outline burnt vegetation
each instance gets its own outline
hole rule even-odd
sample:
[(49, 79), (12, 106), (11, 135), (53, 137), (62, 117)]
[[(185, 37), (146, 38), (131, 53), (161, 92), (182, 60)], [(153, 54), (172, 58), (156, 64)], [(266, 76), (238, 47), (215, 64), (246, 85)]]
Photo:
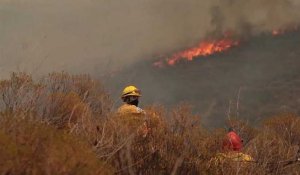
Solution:
[(87, 75), (71, 75), (63, 73), (53, 73), (38, 80), (34, 80), (30, 75), (23, 73), (12, 73), (10, 79), (0, 81), (0, 155), (0, 174), (296, 174), (300, 171), (299, 156), (300, 132), (300, 118), (296, 114), (288, 113), (279, 114), (261, 122), (260, 127), (254, 127), (243, 121), (231, 117), (227, 122), (237, 130), (244, 140), (244, 147), (243, 152), (252, 156), (255, 161), (251, 162), (234, 162), (229, 160), (220, 162), (215, 161), (215, 155), (221, 151), (222, 141), (226, 132), (224, 129), (207, 130), (201, 126), (201, 117), (192, 113), (189, 105), (182, 104), (173, 109), (168, 110), (161, 106), (150, 106), (146, 108), (146, 119), (151, 130), (145, 138), (136, 130), (143, 121), (128, 116), (125, 121), (114, 113), (112, 100), (101, 83), (92, 79)]

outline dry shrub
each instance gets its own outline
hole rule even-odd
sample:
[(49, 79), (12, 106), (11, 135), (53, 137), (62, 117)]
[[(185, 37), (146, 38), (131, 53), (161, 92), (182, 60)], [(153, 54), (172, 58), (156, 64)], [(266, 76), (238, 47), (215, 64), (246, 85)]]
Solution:
[[(46, 106), (43, 112), (43, 114), (44, 118), (59, 128), (65, 128), (67, 127), (72, 128), (72, 125), (78, 123), (82, 116), (86, 117), (90, 116), (89, 112), (90, 112), (89, 106), (81, 100), (79, 96), (75, 93), (71, 92), (66, 94), (60, 93), (51, 94), (48, 98), (47, 107)], [(47, 116), (53, 116), (51, 117), (45, 117)]]
[(30, 75), (23, 73), (12, 73), (11, 78), (7, 80), (0, 81), (0, 109), (1, 113), (14, 113), (23, 114), (41, 117), (43, 121), (51, 123), (59, 128), (73, 127), (74, 125), (78, 124), (78, 120), (85, 120), (92, 117), (100, 117), (105, 118), (111, 112), (112, 103), (108, 95), (98, 81), (93, 80), (87, 75), (72, 75), (63, 72), (59, 73), (53, 73), (43, 78), (39, 81), (35, 82)]
[[(5, 117), (1, 118), (0, 143), (0, 164), (1, 172), (15, 174), (93, 174), (106, 173), (102, 165), (111, 165), (114, 169), (113, 173), (118, 174), (286, 174), (299, 172), (299, 162), (295, 162), (300, 140), (300, 120), (298, 115), (286, 114), (271, 118), (264, 122), (263, 126), (255, 129), (247, 122), (231, 119), (227, 125), (235, 128), (244, 141), (244, 153), (250, 154), (255, 160), (251, 163), (227, 161), (215, 163), (215, 156), (222, 151), (222, 142), (227, 132), (223, 129), (217, 129), (209, 131), (201, 127), (201, 118), (191, 112), (191, 107), (185, 104), (179, 105), (172, 110), (167, 110), (160, 106), (151, 106), (145, 109), (146, 117), (139, 117), (131, 115), (120, 116), (111, 112), (112, 104), (109, 96), (99, 82), (91, 79), (88, 75), (70, 75), (64, 72), (50, 74), (39, 81), (34, 81), (29, 75), (22, 73), (13, 73), (10, 79), (0, 81), (0, 111), (2, 116), (16, 116), (9, 119)], [(145, 137), (142, 131), (145, 122), (150, 129)]]
[(105, 115), (111, 111), (112, 102), (108, 94), (104, 89), (104, 88), (100, 82), (92, 79), (89, 75), (71, 75), (62, 71), (61, 73), (53, 73), (43, 78), (40, 82), (40, 84), (44, 85), (45, 91), (46, 89), (47, 94), (53, 94), (57, 93), (66, 94), (73, 92), (77, 94), (84, 103), (88, 104), (90, 108), (93, 115), (101, 116)]
[(259, 129), (257, 136), (253, 139), (251, 141), (247, 150), (249, 151), (251, 155), (255, 158), (256, 162), (256, 166), (255, 167), (257, 172), (261, 172), (261, 174), (288, 174), (294, 172), (299, 172), (300, 170), (299, 162), (297, 162), (297, 153), (299, 150), (299, 136), (300, 132), (299, 127), (300, 127), (299, 116), (291, 114), (284, 114), (279, 116), (268, 118), (264, 123), (263, 127)]
[(40, 87), (39, 85), (34, 83), (31, 76), (28, 75), (24, 73), (12, 73), (10, 79), (8, 80), (4, 80), (0, 81), (0, 94), (1, 98), (0, 103), (0, 109), (1, 113), (23, 113), (30, 114), (34, 112), (36, 107), (36, 102), (39, 97), (40, 93)]
[(2, 116), (0, 124), (0, 152), (1, 156), (0, 161), (0, 170), (1, 174), (111, 174), (112, 170), (109, 166), (105, 164), (96, 158), (89, 145), (88, 145), (83, 141), (68, 134), (63, 131), (54, 128), (26, 118), (18, 116)]
[(300, 143), (300, 117), (295, 114), (287, 113), (289, 114), (282, 114), (278, 116), (275, 116), (264, 122), (264, 126), (272, 130), (287, 142), (287, 144), (295, 145), (299, 145)]
[(118, 150), (108, 158), (117, 170), (117, 174), (197, 174), (208, 171), (208, 162), (216, 152), (216, 151), (220, 146), (220, 142), (202, 128), (200, 124), (200, 117), (191, 113), (190, 111), (190, 107), (186, 105), (180, 105), (171, 112), (166, 112), (161, 106), (150, 107), (146, 109), (146, 116), (145, 116), (147, 124), (150, 128), (149, 134), (145, 137), (138, 134), (138, 126), (144, 122), (135, 120), (137, 125), (132, 125), (132, 116), (122, 116), (122, 119), (126, 118), (131, 122), (122, 122), (118, 120), (112, 120), (111, 128), (109, 130), (114, 131), (114, 143), (115, 149), (108, 151)]

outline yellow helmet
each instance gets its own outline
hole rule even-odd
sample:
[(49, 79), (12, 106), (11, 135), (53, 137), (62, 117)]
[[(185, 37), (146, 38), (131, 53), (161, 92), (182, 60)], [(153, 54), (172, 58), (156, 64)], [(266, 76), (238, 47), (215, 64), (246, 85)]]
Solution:
[(141, 95), (141, 91), (137, 88), (134, 86), (128, 86), (126, 87), (125, 87), (122, 93), (121, 99), (122, 98), (124, 98), (128, 96), (136, 96), (140, 97)]

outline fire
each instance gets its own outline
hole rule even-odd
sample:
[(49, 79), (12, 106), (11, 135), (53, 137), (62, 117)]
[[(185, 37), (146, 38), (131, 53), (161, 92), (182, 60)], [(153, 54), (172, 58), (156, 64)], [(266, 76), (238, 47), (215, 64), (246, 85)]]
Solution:
[(285, 31), (280, 29), (276, 29), (272, 30), (272, 35), (274, 36), (281, 35), (285, 33)]
[[(181, 60), (186, 60), (191, 61), (196, 57), (212, 55), (213, 54), (223, 52), (231, 48), (240, 44), (239, 40), (235, 40), (231, 38), (231, 34), (227, 32), (228, 33), (225, 33), (222, 39), (216, 40), (205, 40), (201, 42), (196, 46), (176, 53), (171, 56), (172, 57), (167, 57), (166, 59), (158, 61), (153, 64), (153, 66), (161, 68), (165, 66), (166, 65), (174, 65), (180, 61)], [(290, 31), (298, 31), (300, 27), (296, 25), (288, 29), (274, 29), (270, 32), (273, 36), (277, 36), (282, 35)]]
[[(212, 55), (212, 54), (221, 52), (225, 51), (234, 46), (238, 46), (239, 42), (232, 39), (226, 38), (222, 38), (224, 39), (216, 40), (208, 40), (200, 42), (196, 47), (193, 47), (183, 51), (174, 54), (170, 57), (166, 59), (166, 63), (169, 65), (173, 65), (180, 61), (181, 60), (186, 59), (184, 60), (192, 61), (195, 57)], [(164, 66), (164, 62), (160, 61), (154, 63), (154, 66), (158, 67), (162, 67)]]
[(281, 32), (278, 30), (273, 30), (272, 32), (272, 36), (273, 34), (275, 36), (280, 34)]

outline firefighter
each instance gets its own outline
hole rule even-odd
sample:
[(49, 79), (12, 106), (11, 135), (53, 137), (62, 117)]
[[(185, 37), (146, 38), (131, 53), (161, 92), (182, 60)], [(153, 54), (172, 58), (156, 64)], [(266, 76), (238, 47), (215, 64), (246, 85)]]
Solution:
[(145, 113), (142, 109), (138, 107), (139, 101), (140, 96), (141, 98), (141, 92), (137, 87), (133, 86), (129, 86), (125, 87), (122, 93), (121, 98), (124, 103), (118, 110), (118, 113), (121, 114), (127, 114), (140, 115), (144, 115)]
[(239, 161), (246, 162), (253, 161), (253, 158), (249, 155), (245, 154), (241, 152), (243, 147), (243, 141), (240, 137), (234, 130), (233, 128), (229, 128), (227, 135), (226, 133), (226, 137), (223, 141), (222, 150), (223, 148), (223, 153), (221, 153), (217, 154), (217, 157), (222, 160), (222, 159), (224, 160)]
[(118, 112), (122, 122), (130, 129), (130, 132), (135, 131), (137, 131), (138, 135), (143, 135), (141, 136), (146, 137), (149, 131), (149, 128), (147, 124), (146, 115), (145, 111), (138, 107), (139, 103), (139, 99), (141, 96), (141, 92), (137, 87), (130, 85), (132, 86), (129, 86), (125, 87), (122, 93), (121, 98), (124, 103), (123, 105), (119, 107)]
[(242, 140), (238, 134), (232, 129), (234, 128), (229, 128), (228, 132), (225, 139), (223, 141), (223, 150), (228, 151), (241, 151), (243, 145), (242, 144), (243, 141)]

